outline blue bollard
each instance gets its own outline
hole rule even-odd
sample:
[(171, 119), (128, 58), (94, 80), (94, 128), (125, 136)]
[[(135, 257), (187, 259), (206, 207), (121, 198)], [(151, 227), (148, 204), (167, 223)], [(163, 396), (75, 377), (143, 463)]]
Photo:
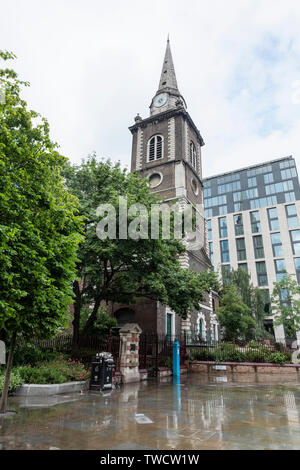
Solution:
[(180, 380), (180, 345), (178, 341), (176, 339), (173, 344), (173, 375), (174, 377), (178, 377)]

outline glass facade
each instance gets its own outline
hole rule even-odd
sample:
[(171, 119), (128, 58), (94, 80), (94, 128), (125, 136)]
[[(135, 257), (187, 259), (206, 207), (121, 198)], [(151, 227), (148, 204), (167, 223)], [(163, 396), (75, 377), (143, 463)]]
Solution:
[(212, 217), (236, 212), (273, 206), (278, 204), (295, 201), (300, 199), (300, 188), (294, 160), (291, 156), (265, 164), (210, 178), (204, 180), (204, 209), (212, 209), (207, 216)]

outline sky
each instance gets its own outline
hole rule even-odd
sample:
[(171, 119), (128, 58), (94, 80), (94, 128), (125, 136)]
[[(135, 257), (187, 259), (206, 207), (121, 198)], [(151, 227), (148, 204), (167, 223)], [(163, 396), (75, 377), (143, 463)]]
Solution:
[(18, 56), (13, 66), (21, 78), (30, 82), (31, 86), (24, 91), (23, 96), (30, 107), (48, 119), (50, 126), (52, 139), (60, 145), (60, 152), (76, 164), (93, 152), (100, 157), (110, 158), (130, 168), (131, 148), (131, 134), (128, 129), (138, 112), (143, 118), (148, 117), (151, 99), (157, 91), (168, 34), (170, 41), (179, 90), (186, 100), (188, 111), (205, 141), (202, 151), (203, 176), (206, 177), (293, 154), (299, 169), (300, 156), (300, 0), (150, 0), (50, 0), (12, 0), (0, 3), (0, 48), (14, 52)]

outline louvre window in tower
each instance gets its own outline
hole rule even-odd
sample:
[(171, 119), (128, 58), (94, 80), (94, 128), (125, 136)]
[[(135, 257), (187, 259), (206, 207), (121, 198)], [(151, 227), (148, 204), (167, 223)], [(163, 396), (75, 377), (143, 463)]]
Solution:
[(196, 150), (195, 146), (193, 142), (190, 142), (190, 162), (195, 169), (196, 169), (197, 166), (196, 161)]
[(159, 135), (155, 135), (149, 140), (148, 145), (148, 161), (150, 162), (163, 158), (163, 137)]

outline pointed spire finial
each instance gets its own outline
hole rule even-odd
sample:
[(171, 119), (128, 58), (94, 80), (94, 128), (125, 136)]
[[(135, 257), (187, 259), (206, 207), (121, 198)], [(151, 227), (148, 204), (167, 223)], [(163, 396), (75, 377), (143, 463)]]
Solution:
[(168, 33), (167, 44), (165, 54), (161, 76), (159, 84), (159, 90), (166, 88), (170, 88), (174, 89), (178, 91), (177, 81), (176, 78), (174, 66), (172, 57), (170, 45), (169, 35)]

